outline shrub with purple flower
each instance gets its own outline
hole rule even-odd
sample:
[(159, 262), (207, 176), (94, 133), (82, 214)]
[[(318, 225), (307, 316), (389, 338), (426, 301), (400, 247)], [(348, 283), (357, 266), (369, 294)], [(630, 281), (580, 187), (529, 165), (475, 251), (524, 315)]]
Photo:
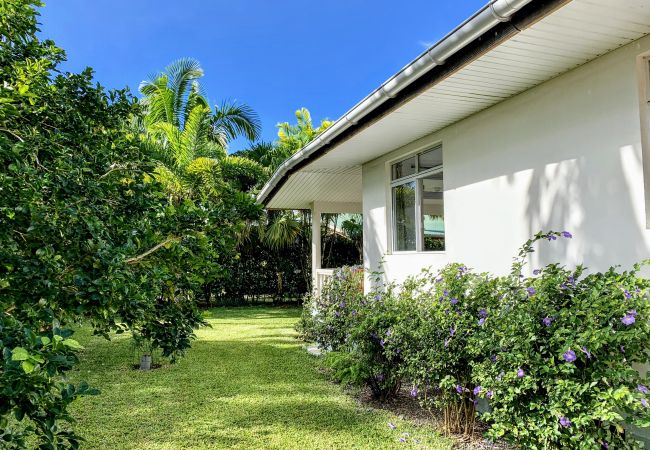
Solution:
[[(573, 270), (558, 264), (550, 264), (535, 271), (534, 278), (520, 278), (537, 242), (572, 237), (568, 232), (540, 233), (524, 245), (508, 277), (499, 277), (498, 283), (502, 298), (499, 309), (490, 311), (491, 320), (486, 324), (487, 338), (472, 341), (471, 347), (487, 347), (497, 360), (487, 358), (475, 368), (473, 382), (493, 391), (489, 411), (483, 418), (491, 424), (489, 435), (493, 438), (505, 438), (523, 448), (601, 448), (604, 441), (611, 448), (637, 448), (635, 442), (622, 426), (625, 422), (648, 426), (650, 422), (648, 411), (645, 407), (647, 379), (637, 371), (638, 366), (650, 362), (646, 350), (650, 341), (650, 304), (646, 295), (650, 290), (650, 281), (638, 276), (640, 265), (626, 272), (613, 267), (605, 272), (586, 273), (580, 265)], [(517, 294), (526, 289), (526, 295)]]

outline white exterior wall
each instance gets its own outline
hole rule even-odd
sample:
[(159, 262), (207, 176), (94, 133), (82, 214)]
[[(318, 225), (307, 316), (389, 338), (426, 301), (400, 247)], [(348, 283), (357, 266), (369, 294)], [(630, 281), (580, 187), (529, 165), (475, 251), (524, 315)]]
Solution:
[[(650, 50), (650, 37), (646, 37), (464, 120), (368, 163), (363, 166), (364, 266), (372, 272), (380, 267), (387, 279), (399, 281), (427, 266), (439, 267), (449, 262), (462, 262), (480, 271), (506, 272), (522, 243), (539, 230), (571, 231), (574, 239), (541, 243), (531, 262), (533, 267), (552, 261), (559, 261), (570, 266), (582, 262), (595, 271), (617, 264), (627, 267), (650, 256), (650, 231), (646, 229), (646, 223), (637, 68), (637, 56)], [(444, 170), (446, 249), (444, 253), (390, 253), (390, 216), (389, 163), (439, 142), (443, 145)]]

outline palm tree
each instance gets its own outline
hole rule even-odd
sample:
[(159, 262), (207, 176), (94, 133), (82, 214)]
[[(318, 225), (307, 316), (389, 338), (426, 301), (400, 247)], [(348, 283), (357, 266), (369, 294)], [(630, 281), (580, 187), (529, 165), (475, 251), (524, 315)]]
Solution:
[(224, 187), (224, 175), (231, 175), (237, 184), (250, 184), (250, 179), (260, 180), (264, 175), (264, 170), (258, 163), (227, 155), (227, 146), (230, 141), (241, 136), (251, 140), (257, 139), (261, 128), (259, 118), (249, 106), (235, 102), (225, 101), (211, 109), (199, 81), (204, 73), (197, 60), (184, 58), (172, 63), (162, 72), (141, 83), (140, 91), (144, 96), (142, 100), (145, 110), (144, 128), (153, 145), (159, 147), (158, 156), (160, 164), (155, 173), (156, 178), (165, 185), (173, 199), (178, 200), (186, 196), (206, 195), (217, 196)]

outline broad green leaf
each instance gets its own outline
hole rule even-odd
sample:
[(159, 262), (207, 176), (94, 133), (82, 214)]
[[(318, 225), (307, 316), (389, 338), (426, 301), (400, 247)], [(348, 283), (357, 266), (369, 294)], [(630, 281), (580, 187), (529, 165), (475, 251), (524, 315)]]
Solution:
[(15, 361), (23, 361), (28, 360), (30, 356), (27, 350), (21, 347), (17, 347), (13, 349), (12, 354), (12, 360)]

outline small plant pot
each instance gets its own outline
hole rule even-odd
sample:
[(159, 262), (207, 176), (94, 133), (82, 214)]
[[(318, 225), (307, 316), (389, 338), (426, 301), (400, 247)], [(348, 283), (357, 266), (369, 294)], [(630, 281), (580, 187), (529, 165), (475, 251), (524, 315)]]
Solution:
[(139, 369), (142, 370), (150, 370), (151, 368), (152, 363), (152, 359), (151, 355), (142, 355), (140, 359), (140, 364)]

